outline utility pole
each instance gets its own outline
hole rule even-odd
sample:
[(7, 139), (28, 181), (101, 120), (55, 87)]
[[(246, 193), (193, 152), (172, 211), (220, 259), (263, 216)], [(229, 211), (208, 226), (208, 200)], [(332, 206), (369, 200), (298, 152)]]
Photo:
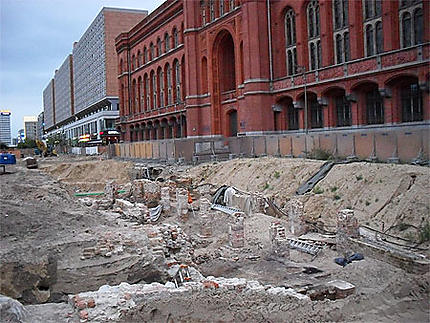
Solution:
[(306, 67), (304, 66), (297, 66), (297, 71), (303, 75), (304, 83), (304, 118), (305, 138), (305, 152), (304, 152), (307, 158), (308, 152), (307, 145), (308, 125), (308, 111), (307, 92), (307, 86), (306, 71)]
[(308, 111), (307, 92), (307, 84), (306, 71), (306, 67), (304, 66), (297, 66), (297, 71), (300, 73), (302, 73), (304, 81), (304, 123), (305, 133), (308, 134)]

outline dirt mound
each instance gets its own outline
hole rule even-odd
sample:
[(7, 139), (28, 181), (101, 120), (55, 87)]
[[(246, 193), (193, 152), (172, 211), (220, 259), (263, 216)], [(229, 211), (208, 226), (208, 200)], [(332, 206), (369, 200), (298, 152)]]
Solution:
[(224, 184), (233, 186), (249, 192), (260, 192), (274, 199), (279, 206), (284, 207), (290, 199), (297, 198), (303, 202), (306, 215), (310, 221), (322, 221), (328, 230), (333, 231), (336, 224), (336, 216), (339, 210), (347, 208), (353, 208), (360, 223), (383, 231), (388, 231), (413, 240), (419, 240), (423, 229), (428, 221), (428, 216), (430, 209), (428, 194), (430, 190), (430, 168), (420, 166), (387, 164), (360, 162), (335, 165), (324, 179), (318, 183), (312, 192), (298, 197), (295, 193), (300, 185), (306, 182), (325, 162), (323, 161), (266, 157), (257, 159), (242, 159), (210, 164), (203, 164), (188, 171), (195, 184), (209, 183), (220, 186)]
[(59, 181), (78, 188), (82, 190), (99, 190), (103, 188), (106, 182), (110, 180), (114, 180), (119, 184), (124, 184), (130, 181), (130, 170), (132, 167), (132, 163), (115, 161), (116, 160), (82, 160), (84, 161), (69, 162), (51, 163), (46, 165), (42, 165), (41, 169), (55, 178)]

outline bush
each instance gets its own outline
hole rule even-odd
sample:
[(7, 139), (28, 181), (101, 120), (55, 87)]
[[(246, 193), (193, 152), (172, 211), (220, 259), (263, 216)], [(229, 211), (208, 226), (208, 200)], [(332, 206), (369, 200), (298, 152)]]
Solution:
[(419, 242), (421, 243), (426, 242), (430, 240), (430, 223), (428, 222), (426, 222), (420, 229), (418, 234), (419, 238)]
[(266, 182), (264, 186), (263, 185), (263, 190), (264, 190), (268, 189), (270, 185)]
[(25, 139), (24, 142), (18, 144), (17, 147), (19, 149), (32, 148), (36, 148), (37, 146), (36, 141), (32, 139)]
[(357, 177), (356, 175), (356, 180), (359, 181), (363, 179), (363, 176), (362, 175), (358, 175)]
[(342, 198), (340, 196), (336, 194), (336, 196), (335, 194), (333, 198), (335, 199), (333, 200), (339, 200)]
[(309, 155), (310, 158), (320, 160), (333, 160), (334, 158), (334, 156), (328, 151), (321, 149), (317, 148), (312, 150)]
[(330, 192), (333, 192), (337, 191), (338, 188), (335, 186), (333, 188), (332, 186), (330, 190), (332, 191)]
[(275, 171), (274, 176), (277, 180), (280, 176), (280, 173), (277, 171)]
[(320, 186), (316, 186), (313, 188), (313, 192), (316, 194), (322, 194), (324, 191), (325, 190), (319, 187)]

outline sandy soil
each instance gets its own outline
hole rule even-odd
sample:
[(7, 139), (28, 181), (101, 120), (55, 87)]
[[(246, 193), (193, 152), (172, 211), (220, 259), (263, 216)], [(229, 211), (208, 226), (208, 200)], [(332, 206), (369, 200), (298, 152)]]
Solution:
[(417, 239), (418, 233), (417, 229), (429, 221), (430, 207), (430, 168), (410, 165), (401, 165), (359, 162), (342, 165), (335, 165), (326, 177), (316, 185), (322, 193), (316, 194), (312, 192), (299, 197), (295, 195), (296, 190), (322, 166), (325, 162), (312, 160), (265, 157), (266, 158), (233, 160), (219, 163), (204, 164), (189, 170), (188, 175), (194, 177), (194, 184), (211, 183), (217, 186), (227, 184), (249, 192), (260, 192), (269, 197), (273, 197), (278, 205), (282, 207), (293, 197), (303, 201), (306, 215), (310, 220), (323, 222), (327, 230), (333, 231), (336, 223), (336, 216), (339, 210), (346, 208), (354, 209), (359, 222), (377, 229), (405, 237)]
[[(96, 211), (83, 205), (71, 193), (77, 190), (95, 191), (102, 189), (107, 181), (114, 179), (122, 185), (130, 182), (131, 163), (112, 160), (64, 158), (41, 160), (39, 170), (29, 170), (19, 165), (14, 168), (12, 174), (1, 175), (2, 187), (0, 194), (0, 220), (1, 230), (0, 253), (2, 292), (29, 303), (41, 302), (46, 295), (45, 284), (57, 284), (60, 279), (71, 293), (96, 289), (104, 284), (116, 285), (123, 281), (133, 283), (165, 280), (162, 270), (158, 270), (149, 250), (147, 233), (152, 225), (148, 224), (139, 229), (118, 213)], [(218, 320), (251, 322), (260, 321), (291, 321), (424, 322), (429, 316), (428, 300), (430, 289), (430, 278), (428, 274), (422, 275), (411, 274), (382, 261), (368, 256), (343, 268), (332, 262), (339, 254), (330, 247), (314, 259), (309, 255), (292, 250), (290, 259), (275, 258), (271, 251), (268, 229), (274, 218), (263, 214), (255, 214), (245, 219), (246, 247), (238, 250), (228, 247), (228, 227), (232, 220), (229, 216), (219, 213), (214, 216), (212, 238), (199, 237), (200, 220), (196, 214), (190, 213), (188, 222), (183, 223), (173, 214), (164, 214), (159, 224), (171, 223), (181, 226), (193, 246), (193, 256), (181, 259), (181, 253), (177, 254), (177, 260), (188, 261), (205, 276), (243, 278), (274, 286), (291, 287), (299, 291), (338, 278), (356, 285), (355, 294), (341, 300), (310, 301), (285, 307), (283, 298), (231, 292), (209, 291), (193, 293), (191, 300), (176, 294), (167, 300), (162, 294), (147, 298), (133, 298), (138, 307), (129, 310), (122, 321), (127, 322), (151, 319), (158, 322), (183, 321), (197, 322)], [(261, 192), (273, 198), (283, 208), (291, 198), (298, 198), (304, 202), (306, 214), (310, 220), (319, 220), (327, 230), (333, 230), (337, 211), (348, 206), (355, 209), (359, 221), (373, 227), (389, 229), (390, 233), (416, 238), (420, 228), (429, 218), (430, 169), (418, 166), (359, 163), (336, 165), (318, 185), (321, 193), (312, 192), (299, 197), (294, 196), (296, 189), (318, 170), (324, 162), (309, 160), (274, 158), (259, 158), (227, 161), (177, 169), (181, 175), (192, 177), (194, 186), (210, 182), (215, 187), (225, 184), (232, 185), (248, 192)], [(90, 260), (81, 260), (82, 248), (92, 246), (108, 233), (119, 241), (134, 241), (138, 244), (124, 254)], [(75, 322), (76, 317), (71, 307), (45, 304), (28, 306), (35, 318), (32, 322), (42, 322), (44, 316), (51, 321)], [(39, 300), (27, 296), (30, 288), (37, 288)], [(56, 288), (58, 295), (50, 300), (61, 301), (65, 289)], [(307, 274), (305, 268), (319, 268), (317, 273)], [(167, 173), (172, 174), (176, 170), (172, 165)], [(287, 219), (280, 219), (281, 223), (287, 225)], [(53, 266), (61, 269), (54, 274)], [(206, 308), (209, 303), (211, 310), (209, 314)], [(12, 280), (13, 286), (4, 284)]]

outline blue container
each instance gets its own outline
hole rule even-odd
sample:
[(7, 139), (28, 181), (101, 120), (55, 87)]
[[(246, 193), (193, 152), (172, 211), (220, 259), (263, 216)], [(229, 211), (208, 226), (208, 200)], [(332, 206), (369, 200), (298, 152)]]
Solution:
[(4, 154), (0, 154), (0, 163), (1, 165), (12, 164), (16, 164), (16, 159), (14, 154), (5, 153), (7, 154), (2, 153)]

